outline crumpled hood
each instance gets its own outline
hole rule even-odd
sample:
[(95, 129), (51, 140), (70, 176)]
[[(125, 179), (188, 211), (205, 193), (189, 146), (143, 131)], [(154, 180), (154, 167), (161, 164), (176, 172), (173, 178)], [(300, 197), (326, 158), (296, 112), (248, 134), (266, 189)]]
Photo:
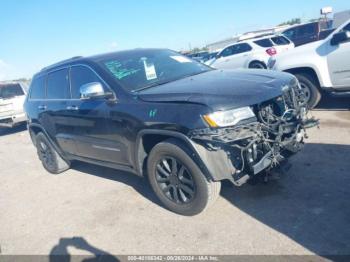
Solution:
[(209, 106), (215, 111), (220, 110), (224, 110), (252, 105), (274, 98), (282, 94), (282, 87), (289, 84), (295, 78), (290, 74), (274, 71), (246, 69), (238, 70), (214, 70), (204, 73), (147, 89), (139, 92), (138, 97), (144, 101), (153, 102), (189, 102), (203, 104)]

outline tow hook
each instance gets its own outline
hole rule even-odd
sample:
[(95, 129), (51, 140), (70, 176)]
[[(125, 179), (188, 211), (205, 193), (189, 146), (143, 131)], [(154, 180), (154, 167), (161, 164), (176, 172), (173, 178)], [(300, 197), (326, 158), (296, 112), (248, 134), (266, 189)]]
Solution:
[(283, 163), (282, 163), (276, 167), (270, 170), (265, 172), (264, 175), (263, 179), (265, 183), (272, 180), (277, 180), (281, 178), (281, 176), (285, 176), (288, 172), (290, 169), (292, 165), (287, 161), (289, 160), (284, 160)]
[(256, 175), (252, 177), (248, 180), (248, 183), (252, 185), (257, 185), (257, 184), (262, 182), (264, 183), (268, 183), (269, 181), (278, 180), (283, 176), (287, 174), (287, 173), (291, 167), (291, 164), (286, 160), (285, 159), (282, 163), (274, 168), (269, 170), (265, 170), (260, 174)]

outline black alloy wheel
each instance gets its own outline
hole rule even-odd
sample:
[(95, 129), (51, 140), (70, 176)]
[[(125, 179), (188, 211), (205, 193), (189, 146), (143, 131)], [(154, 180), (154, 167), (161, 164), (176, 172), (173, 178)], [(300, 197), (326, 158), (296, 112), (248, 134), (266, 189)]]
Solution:
[(165, 196), (169, 199), (177, 204), (186, 204), (192, 201), (196, 193), (196, 189), (194, 181), (192, 176), (186, 167), (179, 161), (173, 157), (164, 157), (157, 163), (156, 170), (156, 180), (159, 187)]
[(70, 168), (70, 162), (62, 158), (55, 149), (44, 134), (40, 132), (36, 135), (35, 140), (35, 144), (37, 148), (37, 153), (45, 169), (49, 172), (53, 174), (58, 174)]
[(212, 180), (206, 176), (204, 174), (195, 160), (194, 155), (182, 142), (174, 138), (170, 138), (155, 145), (152, 149), (147, 159), (147, 177), (154, 192), (163, 205), (170, 210), (178, 214), (190, 216), (198, 214), (214, 203), (220, 194), (221, 182)]
[(54, 154), (51, 149), (44, 141), (40, 141), (38, 144), (38, 151), (39, 157), (40, 159), (47, 168), (52, 169), (53, 169), (55, 165), (54, 158)]

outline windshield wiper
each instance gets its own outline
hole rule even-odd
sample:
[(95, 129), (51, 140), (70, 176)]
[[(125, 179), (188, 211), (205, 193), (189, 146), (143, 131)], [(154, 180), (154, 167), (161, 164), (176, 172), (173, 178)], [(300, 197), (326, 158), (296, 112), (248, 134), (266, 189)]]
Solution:
[(132, 91), (132, 92), (136, 92), (151, 88), (157, 86), (171, 82), (176, 81), (174, 80), (168, 80), (166, 81), (156, 82), (146, 86), (133, 90)]

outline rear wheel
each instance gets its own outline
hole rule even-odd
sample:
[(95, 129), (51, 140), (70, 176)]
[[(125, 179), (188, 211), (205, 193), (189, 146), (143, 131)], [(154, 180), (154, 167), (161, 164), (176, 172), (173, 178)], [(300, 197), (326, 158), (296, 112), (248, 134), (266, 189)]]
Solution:
[(220, 194), (221, 183), (208, 180), (196, 164), (188, 154), (183, 146), (178, 145), (170, 140), (160, 143), (155, 146), (150, 153), (147, 167), (149, 180), (152, 188), (159, 199), (165, 207), (174, 212), (184, 215), (195, 215), (203, 211), (215, 201)]
[(298, 80), (305, 97), (305, 101), (310, 109), (314, 108), (319, 102), (321, 98), (321, 94), (319, 90), (317, 81), (316, 81), (312, 75), (308, 74), (295, 74), (295, 76)]
[(254, 61), (249, 64), (249, 68), (254, 69), (265, 69), (267, 68), (265, 64), (261, 62), (255, 61)]
[(53, 174), (58, 174), (70, 168), (70, 163), (62, 158), (57, 152), (48, 140), (46, 136), (42, 133), (41, 132), (36, 135), (35, 142), (35, 144), (37, 148), (37, 153), (45, 169), (49, 172)]

